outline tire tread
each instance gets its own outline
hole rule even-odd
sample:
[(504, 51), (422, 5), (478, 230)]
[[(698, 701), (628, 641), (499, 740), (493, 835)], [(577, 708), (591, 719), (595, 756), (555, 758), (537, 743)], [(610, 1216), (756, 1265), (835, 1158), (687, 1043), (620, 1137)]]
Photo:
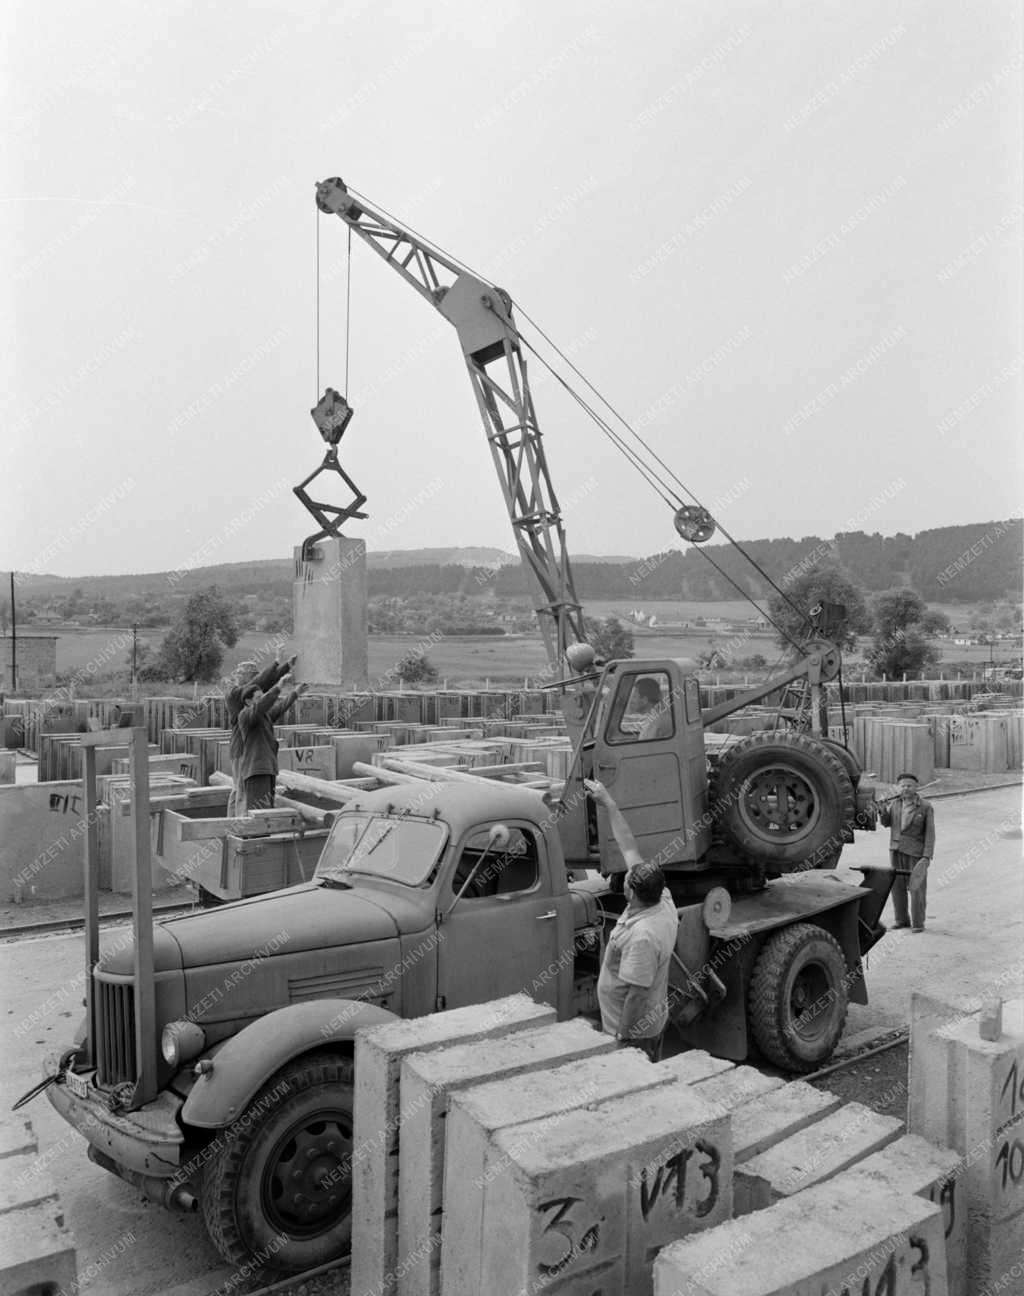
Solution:
[[(227, 1263), (237, 1269), (251, 1264), (253, 1257), (241, 1237), (235, 1213), (232, 1185), (241, 1173), (253, 1127), (241, 1128), (241, 1121), (268, 1094), (283, 1083), (289, 1083), (289, 1093), (320, 1084), (351, 1084), (355, 1075), (352, 1059), (336, 1053), (313, 1053), (294, 1059), (269, 1077), (237, 1121), (219, 1133), (225, 1140), (223, 1153), (205, 1164), (201, 1187), (201, 1208), (207, 1232), (216, 1250)], [(252, 1271), (253, 1276), (280, 1277), (280, 1272), (264, 1266)], [(263, 1111), (264, 1116), (277, 1109), (280, 1100)]]
[(754, 966), (748, 994), (748, 1022), (758, 1048), (767, 1060), (785, 1069), (809, 1072), (820, 1066), (824, 1059), (805, 1060), (794, 1055), (787, 1043), (780, 1010), (778, 986), (794, 954), (811, 938), (823, 940), (831, 946), (844, 972), (839, 984), (843, 987), (842, 1015), (835, 1042), (829, 1052), (833, 1051), (844, 1026), (848, 1008), (848, 997), (845, 991), (845, 977), (846, 963), (840, 945), (830, 933), (812, 923), (797, 923), (775, 934), (763, 947)]

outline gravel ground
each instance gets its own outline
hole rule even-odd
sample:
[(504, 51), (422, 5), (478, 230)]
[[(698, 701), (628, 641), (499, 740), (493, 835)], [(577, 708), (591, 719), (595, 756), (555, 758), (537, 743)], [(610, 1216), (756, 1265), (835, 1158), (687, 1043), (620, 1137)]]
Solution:
[(908, 1042), (904, 1040), (894, 1047), (851, 1064), (838, 1071), (811, 1082), (815, 1088), (831, 1092), (847, 1101), (858, 1102), (881, 1114), (906, 1119), (907, 1093)]

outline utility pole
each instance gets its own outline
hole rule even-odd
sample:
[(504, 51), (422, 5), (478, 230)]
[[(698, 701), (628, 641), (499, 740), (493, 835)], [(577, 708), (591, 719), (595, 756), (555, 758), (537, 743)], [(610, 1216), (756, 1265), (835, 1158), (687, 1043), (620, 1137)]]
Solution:
[(15, 574), (13, 569), (10, 573), (11, 628), (11, 689), (13, 693), (17, 688), (16, 641), (15, 581)]
[(137, 639), (138, 627), (136, 623), (132, 627), (131, 677), (131, 698), (133, 702), (138, 701), (137, 678)]

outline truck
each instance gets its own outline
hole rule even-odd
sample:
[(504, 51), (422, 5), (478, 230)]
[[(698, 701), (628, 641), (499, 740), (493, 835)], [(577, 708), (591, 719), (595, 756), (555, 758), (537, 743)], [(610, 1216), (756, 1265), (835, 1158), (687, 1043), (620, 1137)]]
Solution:
[[(495, 387), (484, 371), (494, 360), (514, 366), (521, 358), (508, 296), (458, 268), (450, 291), (434, 282), (425, 295), (457, 324), (526, 565), (542, 594), (539, 613), (574, 751), (565, 784), (547, 791), (467, 778), (360, 791), (336, 817), (309, 883), (152, 923), (145, 728), (130, 727), (137, 852), (132, 936), (99, 946), (95, 828), (86, 833), (86, 1015), (69, 1047), (45, 1060), (42, 1087), (61, 1116), (86, 1139), (89, 1158), (166, 1207), (200, 1211), (211, 1239), (226, 1262), (269, 1275), (301, 1271), (344, 1254), (350, 1241), (355, 1047), (359, 1029), (524, 992), (554, 1007), (560, 1020), (597, 1012), (596, 985), (608, 935), (623, 908), (622, 859), (604, 809), (586, 792), (585, 779), (603, 781), (625, 817), (641, 852), (662, 866), (680, 918), (671, 978), (670, 1021), (682, 1042), (737, 1061), (753, 1056), (788, 1071), (807, 1074), (828, 1060), (842, 1032), (850, 1002), (867, 1002), (862, 960), (886, 930), (880, 920), (891, 879), (886, 869), (864, 869), (862, 886), (838, 879), (834, 866), (857, 828), (874, 828), (874, 787), (850, 752), (826, 736), (823, 693), (841, 668), (823, 608), (788, 669), (716, 706), (702, 706), (696, 663), (682, 659), (598, 661), (588, 644), (567, 556), (554, 552), (564, 537), (537, 434), (526, 469), (522, 438), (535, 419), (523, 371), (514, 372), (519, 423), (495, 431)], [(390, 232), (389, 259), (404, 275), (434, 254), (425, 248), (397, 256), (403, 231), (347, 198), (338, 181), (318, 187), (318, 204)], [(737, 739), (708, 734), (715, 721), (775, 694), (785, 701), (795, 689), (803, 701), (783, 710), (783, 726)], [(707, 538), (714, 523), (700, 508), (680, 504), (675, 521), (679, 534)], [(84, 735), (86, 808), (95, 807), (95, 754), (103, 734)]]

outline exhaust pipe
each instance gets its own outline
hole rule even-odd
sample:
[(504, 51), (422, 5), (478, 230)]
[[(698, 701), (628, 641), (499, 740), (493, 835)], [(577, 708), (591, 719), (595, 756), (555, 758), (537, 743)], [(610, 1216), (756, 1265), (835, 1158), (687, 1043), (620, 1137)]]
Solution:
[(145, 1175), (118, 1164), (113, 1159), (90, 1144), (87, 1149), (88, 1158), (102, 1168), (137, 1188), (150, 1200), (166, 1208), (190, 1212), (197, 1211), (199, 1201), (185, 1185), (171, 1180)]

